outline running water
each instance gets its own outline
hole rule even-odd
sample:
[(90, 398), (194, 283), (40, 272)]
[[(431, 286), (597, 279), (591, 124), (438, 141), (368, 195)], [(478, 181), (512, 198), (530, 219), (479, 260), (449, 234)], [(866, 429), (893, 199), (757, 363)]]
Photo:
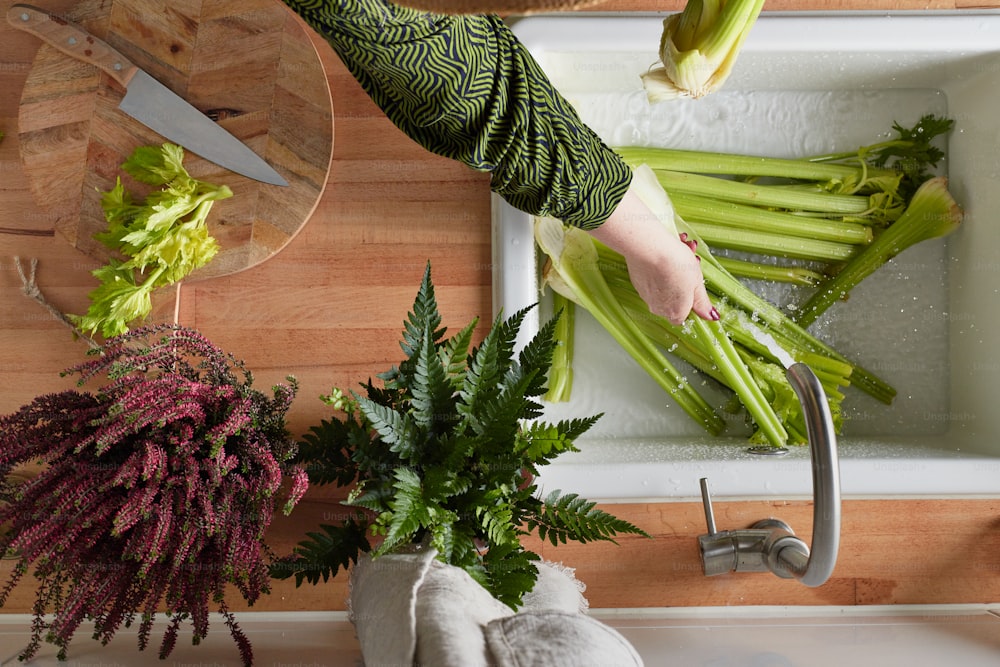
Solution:
[(795, 362), (793, 358), (784, 350), (770, 334), (762, 330), (755, 325), (748, 321), (744, 321), (742, 324), (758, 342), (765, 346), (780, 362), (786, 369), (790, 368)]

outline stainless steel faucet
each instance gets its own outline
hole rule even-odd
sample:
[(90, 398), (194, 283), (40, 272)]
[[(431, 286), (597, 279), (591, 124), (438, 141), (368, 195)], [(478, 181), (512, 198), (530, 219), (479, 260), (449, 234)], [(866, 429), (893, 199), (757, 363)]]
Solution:
[(841, 509), (839, 466), (834, 425), (828, 402), (820, 381), (806, 364), (796, 363), (787, 368), (787, 376), (801, 403), (806, 422), (812, 467), (814, 501), (812, 549), (784, 522), (777, 519), (765, 519), (754, 524), (751, 528), (728, 531), (717, 531), (706, 477), (700, 480), (702, 497), (708, 532), (698, 538), (705, 576), (713, 576), (733, 571), (742, 572), (770, 571), (782, 578), (796, 578), (808, 587), (817, 587), (826, 582), (833, 572), (839, 549)]

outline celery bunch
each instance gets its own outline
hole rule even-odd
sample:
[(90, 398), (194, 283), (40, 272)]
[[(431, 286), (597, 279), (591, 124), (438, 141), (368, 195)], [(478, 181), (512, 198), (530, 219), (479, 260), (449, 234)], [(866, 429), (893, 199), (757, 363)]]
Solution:
[[(734, 391), (755, 429), (753, 441), (775, 446), (805, 442), (806, 434), (801, 407), (785, 376), (784, 367), (773, 351), (752, 335), (749, 320), (752, 316), (762, 328), (767, 328), (794, 360), (809, 362), (823, 382), (834, 413), (839, 421), (840, 388), (849, 384), (854, 366), (835, 354), (772, 308), (761, 317), (753, 311), (760, 306), (743, 286), (728, 285), (729, 292), (748, 305), (745, 309), (736, 301), (712, 298), (722, 317), (717, 323), (690, 317), (681, 327), (651, 313), (630, 283), (624, 258), (583, 232), (551, 219), (536, 219), (535, 234), (537, 244), (547, 256), (543, 282), (555, 292), (591, 313), (629, 354), (693, 419), (714, 435), (722, 434), (725, 422), (661, 351), (667, 350)], [(638, 167), (633, 179), (645, 204), (677, 232), (693, 233), (677, 215), (649, 167)], [(703, 243), (697, 250), (721, 284), (726, 274)]]
[[(680, 328), (650, 313), (630, 282), (624, 258), (584, 233), (552, 220), (536, 220), (536, 242), (547, 257), (543, 282), (564, 298), (588, 310), (668, 393), (709, 433), (720, 434), (722, 421), (664, 356), (663, 349), (732, 390), (754, 427), (753, 441), (777, 446), (803, 442), (806, 436), (799, 403), (783, 372), (789, 360), (808, 363), (821, 379), (839, 428), (842, 389), (850, 385), (889, 405), (897, 391), (876, 374), (849, 359), (805, 329), (828, 308), (895, 255), (920, 241), (943, 236), (958, 228), (963, 213), (948, 191), (946, 179), (927, 173), (944, 154), (929, 142), (952, 127), (950, 120), (926, 116), (912, 130), (894, 126), (900, 137), (849, 153), (797, 160), (648, 148), (617, 148), (634, 170), (634, 182), (643, 200), (671, 230), (696, 240), (707, 290), (722, 320), (708, 323), (693, 315)], [(739, 277), (788, 281), (813, 291), (792, 317), (750, 289)], [(712, 248), (731, 249), (795, 260), (776, 264), (716, 256)], [(553, 373), (566, 374), (559, 393), (550, 400), (566, 399), (571, 381), (566, 358), (553, 366)], [(771, 339), (778, 351), (761, 342), (761, 330)]]
[[(947, 235), (959, 225), (963, 215), (948, 191), (944, 177), (933, 178), (930, 171), (945, 155), (932, 141), (951, 130), (953, 120), (925, 114), (911, 129), (894, 124), (897, 137), (848, 152), (802, 159), (793, 159), (642, 147), (620, 147), (615, 150), (631, 165), (649, 164), (680, 215), (706, 244), (716, 248), (777, 257), (767, 264), (727, 259), (723, 265), (737, 276), (781, 280), (816, 287), (816, 295), (798, 311), (797, 322), (807, 327), (836, 301), (847, 296), (855, 285), (893, 256), (922, 240)], [(818, 263), (819, 269), (804, 268), (802, 262)]]

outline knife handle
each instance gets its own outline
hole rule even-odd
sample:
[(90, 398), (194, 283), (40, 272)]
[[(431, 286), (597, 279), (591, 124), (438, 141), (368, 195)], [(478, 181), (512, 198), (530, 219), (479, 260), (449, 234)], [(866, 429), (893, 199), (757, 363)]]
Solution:
[(33, 34), (60, 51), (72, 57), (95, 66), (109, 75), (125, 88), (138, 70), (137, 66), (108, 44), (90, 34), (86, 30), (67, 20), (30, 5), (22, 4), (14, 4), (7, 13), (8, 22), (15, 28)]

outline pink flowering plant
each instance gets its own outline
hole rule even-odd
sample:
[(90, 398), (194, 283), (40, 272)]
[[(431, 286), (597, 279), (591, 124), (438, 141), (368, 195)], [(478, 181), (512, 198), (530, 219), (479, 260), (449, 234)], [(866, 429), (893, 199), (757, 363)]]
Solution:
[[(222, 615), (246, 665), (252, 665), (252, 647), (226, 604), (227, 589), (235, 588), (250, 605), (269, 590), (272, 555), (263, 538), (283, 496), (283, 511), (288, 514), (309, 485), (304, 471), (293, 463), (297, 445), (285, 428), (285, 415), (296, 392), (295, 380), (275, 386), (271, 397), (255, 389), (244, 365), (192, 330), (175, 326), (150, 326), (111, 339), (88, 361), (65, 372), (79, 377), (79, 386), (103, 376), (108, 382), (95, 394), (72, 390), (41, 396), (0, 420), (0, 479), (24, 464), (42, 464), (39, 475), (16, 491), (0, 509), (0, 521), (11, 527), (0, 539), (0, 550), (16, 557), (16, 566), (0, 593), (0, 607), (20, 580), (30, 572), (37, 581), (31, 640), (20, 657), (26, 661), (36, 654), (43, 640), (58, 646), (61, 659), (80, 624), (92, 620), (95, 639), (107, 644), (119, 628), (137, 621), (139, 649), (147, 647), (157, 612), (164, 609), (169, 620), (160, 645), (160, 658), (170, 655), (183, 622), (192, 623), (194, 644), (207, 635), (211, 606)], [(286, 478), (292, 479), (285, 493), (281, 491)]]

